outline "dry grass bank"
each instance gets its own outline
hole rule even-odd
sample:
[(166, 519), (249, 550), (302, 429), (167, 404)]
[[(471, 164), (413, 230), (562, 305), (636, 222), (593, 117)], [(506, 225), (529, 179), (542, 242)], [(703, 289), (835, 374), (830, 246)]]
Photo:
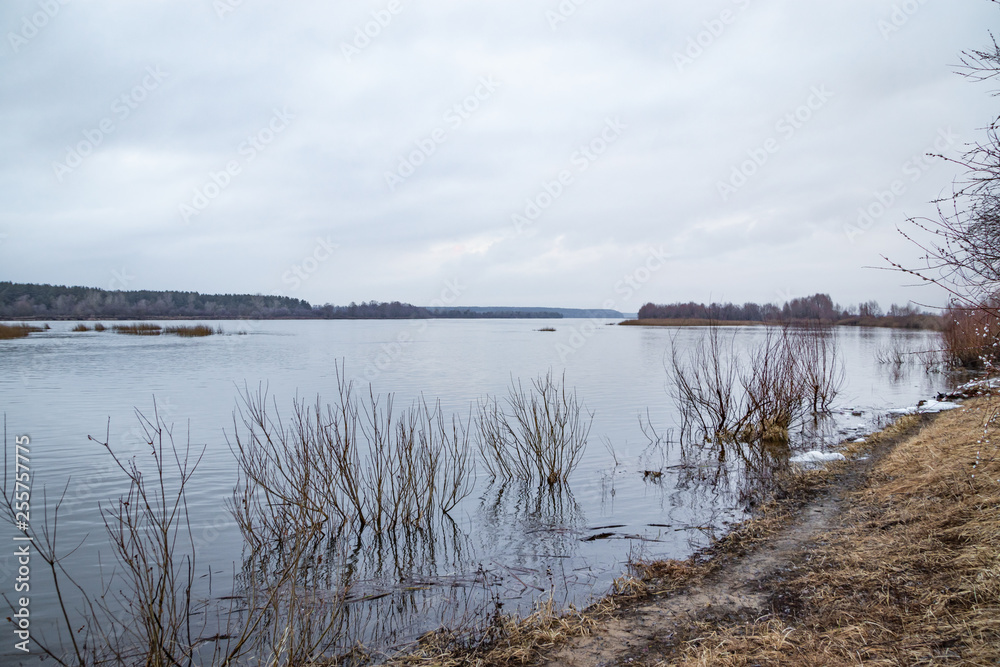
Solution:
[(981, 400), (939, 417), (933, 424), (901, 444), (875, 468), (866, 487), (848, 498), (848, 508), (838, 527), (815, 537), (794, 555), (786, 570), (763, 583), (769, 595), (770, 611), (755, 618), (713, 619), (706, 615), (677, 632), (678, 641), (662, 653), (636, 662), (654, 665), (926, 665), (933, 664), (1000, 665), (1000, 451), (997, 443), (998, 403)]

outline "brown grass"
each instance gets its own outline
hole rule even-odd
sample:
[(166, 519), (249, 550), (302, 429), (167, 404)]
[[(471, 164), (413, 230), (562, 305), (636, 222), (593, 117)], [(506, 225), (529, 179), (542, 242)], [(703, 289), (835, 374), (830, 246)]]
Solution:
[(191, 326), (177, 326), (167, 327), (163, 333), (177, 335), (183, 337), (203, 337), (210, 336), (216, 333), (222, 333), (221, 327), (217, 330), (209, 326), (199, 324)]
[(22, 324), (10, 325), (0, 324), (0, 340), (25, 338), (31, 333), (44, 331), (46, 328)]
[(121, 325), (113, 325), (112, 330), (116, 333), (129, 335), (146, 336), (159, 336), (162, 332), (162, 327), (156, 324), (140, 323), (135, 324)]
[(91, 330), (88, 326), (82, 323), (76, 325), (70, 330), (73, 332), (87, 332)]
[(491, 619), (487, 626), (472, 634), (457, 634), (444, 630), (424, 635), (415, 649), (386, 663), (390, 667), (429, 665), (436, 667), (461, 667), (472, 665), (483, 667), (503, 667), (531, 664), (545, 651), (573, 637), (586, 636), (596, 628), (600, 619), (610, 614), (617, 606), (611, 596), (584, 612), (573, 610), (558, 610), (551, 599), (538, 603), (534, 612), (528, 616), (498, 615)]
[(981, 401), (939, 417), (933, 424), (900, 445), (876, 466), (867, 488), (855, 494), (841, 527), (823, 536), (800, 557), (781, 582), (772, 583), (772, 613), (760, 619), (737, 622), (703, 621), (688, 632), (691, 636), (677, 654), (658, 664), (697, 665), (901, 665), (933, 664), (994, 665), (1000, 663), (1000, 449), (994, 440), (1000, 403)]

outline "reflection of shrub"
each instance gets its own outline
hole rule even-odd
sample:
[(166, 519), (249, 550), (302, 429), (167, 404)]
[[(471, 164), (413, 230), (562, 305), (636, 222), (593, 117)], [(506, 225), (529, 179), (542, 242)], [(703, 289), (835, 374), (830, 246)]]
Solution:
[(525, 389), (521, 382), (512, 382), (505, 402), (489, 396), (479, 402), (476, 421), (479, 446), (485, 464), (493, 477), (507, 480), (514, 479), (524, 481), (537, 480), (553, 484), (565, 481), (578, 463), (585, 449), (593, 418), (578, 401), (575, 392), (566, 392), (564, 376), (561, 381), (555, 380), (551, 371), (547, 375), (533, 380), (531, 387)]
[(957, 367), (972, 369), (980, 369), (988, 365), (994, 365), (1000, 358), (1000, 319), (993, 308), (971, 309), (952, 306), (947, 311), (944, 338), (946, 352), (952, 364)]

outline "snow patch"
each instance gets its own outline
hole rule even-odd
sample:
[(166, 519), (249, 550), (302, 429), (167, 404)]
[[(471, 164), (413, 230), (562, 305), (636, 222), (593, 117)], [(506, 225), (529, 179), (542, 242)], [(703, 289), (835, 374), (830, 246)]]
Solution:
[(892, 415), (904, 415), (921, 414), (936, 413), (959, 408), (961, 406), (955, 403), (932, 400), (922, 401), (919, 406), (912, 406), (904, 408), (892, 409), (887, 412)]
[(832, 452), (823, 452), (814, 450), (794, 456), (789, 460), (793, 463), (819, 463), (833, 461), (843, 461), (847, 459), (843, 454)]

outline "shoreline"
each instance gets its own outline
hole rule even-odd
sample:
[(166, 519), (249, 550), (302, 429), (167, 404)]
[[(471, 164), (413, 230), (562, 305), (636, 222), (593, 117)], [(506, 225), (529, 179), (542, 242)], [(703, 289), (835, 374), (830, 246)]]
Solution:
[(860, 321), (853, 319), (835, 322), (826, 322), (820, 323), (810, 320), (774, 321), (767, 322), (755, 321), (731, 321), (695, 318), (688, 318), (666, 319), (652, 318), (650, 319), (632, 319), (619, 322), (618, 326), (653, 327), (781, 327), (787, 326), (796, 327), (851, 327), (869, 329), (901, 329), (913, 331), (935, 331), (940, 332), (941, 328), (913, 326), (908, 326), (892, 319), (887, 319), (882, 322), (874, 319), (869, 321)]
[[(392, 658), (388, 664), (505, 665), (511, 662), (583, 667), (611, 664), (647, 665), (850, 664), (850, 659), (880, 660), (906, 649), (913, 659), (959, 658), (990, 665), (1000, 657), (1000, 577), (975, 593), (985, 600), (969, 607), (961, 596), (934, 593), (943, 587), (959, 591), (970, 577), (985, 577), (1000, 559), (1000, 513), (972, 513), (970, 523), (950, 526), (957, 535), (976, 531), (984, 539), (969, 545), (937, 540), (920, 523), (937, 524), (951, 514), (951, 503), (941, 502), (948, 488), (963, 496), (955, 502), (975, 501), (988, 493), (1000, 508), (1000, 446), (995, 445), (979, 459), (971, 460), (984, 446), (984, 415), (1000, 428), (1000, 400), (972, 397), (955, 409), (940, 413), (905, 415), (858, 443), (845, 443), (846, 460), (796, 474), (783, 498), (768, 501), (755, 517), (736, 526), (723, 538), (685, 560), (638, 562), (617, 580), (610, 593), (584, 610), (555, 610), (550, 599), (525, 619), (507, 618), (489, 630), (487, 645), (442, 631), (422, 640), (412, 653)], [(909, 560), (915, 552), (925, 559), (978, 557), (982, 567), (963, 573), (917, 567)], [(930, 630), (920, 623), (936, 604), (958, 619)], [(963, 494), (971, 463), (979, 463), (981, 486)], [(909, 581), (924, 587), (923, 607), (911, 609)], [(982, 632), (963, 636), (958, 629), (972, 624)], [(869, 594), (888, 589), (883, 599), (869, 599)], [(823, 595), (814, 602), (812, 595), (818, 586)], [(915, 541), (914, 530), (931, 542)], [(990, 525), (977, 528), (980, 518)], [(869, 584), (856, 586), (859, 577)]]

